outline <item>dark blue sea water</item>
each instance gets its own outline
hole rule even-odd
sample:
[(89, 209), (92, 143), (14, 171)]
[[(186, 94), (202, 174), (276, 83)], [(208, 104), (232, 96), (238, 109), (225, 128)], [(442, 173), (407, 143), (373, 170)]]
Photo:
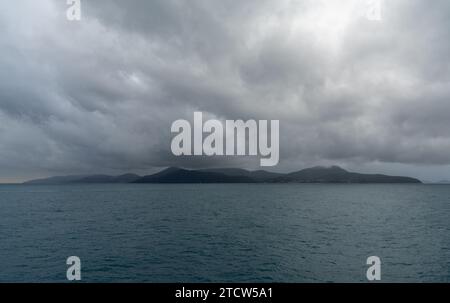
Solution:
[(366, 281), (366, 258), (374, 255), (382, 258), (382, 282), (450, 282), (450, 186), (440, 185), (156, 185), (128, 185), (0, 186), (0, 282), (64, 282), (66, 278), (66, 258), (73, 255), (80, 257), (82, 262), (82, 279), (86, 282), (352, 282)]

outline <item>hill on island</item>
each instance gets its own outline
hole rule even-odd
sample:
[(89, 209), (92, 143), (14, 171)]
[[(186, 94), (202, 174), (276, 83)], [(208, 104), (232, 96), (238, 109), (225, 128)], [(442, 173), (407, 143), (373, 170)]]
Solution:
[(423, 183), (419, 180), (414, 178), (399, 176), (391, 176), (379, 174), (365, 174), (350, 172), (337, 166), (330, 167), (314, 167), (287, 174), (275, 173), (262, 170), (256, 171), (251, 171), (243, 169), (232, 169), (228, 168), (222, 169), (189, 170), (180, 168), (169, 168), (155, 174), (142, 177), (134, 174), (128, 174), (117, 176), (102, 175), (78, 176), (63, 176), (29, 181), (24, 184), (77, 184), (120, 183), (172, 183), (176, 184), (183, 183), (347, 183), (351, 184), (390, 183), (407, 183), (418, 184)]
[(120, 176), (98, 175), (84, 175), (62, 176), (57, 176), (48, 178), (32, 180), (24, 183), (30, 185), (51, 185), (77, 183), (81, 184), (94, 183), (132, 183), (142, 177), (135, 174), (125, 174)]

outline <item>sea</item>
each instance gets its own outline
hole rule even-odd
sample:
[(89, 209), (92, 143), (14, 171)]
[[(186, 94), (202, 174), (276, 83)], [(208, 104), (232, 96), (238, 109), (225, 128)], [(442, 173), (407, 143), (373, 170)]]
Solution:
[(80, 184), (76, 185), (0, 185), (0, 282), (67, 282), (67, 257), (76, 256), (81, 260), (81, 282), (220, 282), (274, 282), (303, 283), (328, 282), (367, 282), (368, 258), (374, 255), (380, 259), (381, 282), (450, 282), (450, 185), (399, 184), (367, 185), (345, 184), (229, 184)]

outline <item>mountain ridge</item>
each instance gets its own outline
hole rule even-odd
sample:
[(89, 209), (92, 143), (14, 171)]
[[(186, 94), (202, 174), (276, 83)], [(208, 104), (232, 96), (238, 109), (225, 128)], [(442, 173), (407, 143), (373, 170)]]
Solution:
[(382, 183), (411, 183), (418, 184), (423, 183), (419, 180), (414, 178), (401, 176), (392, 176), (380, 174), (367, 174), (350, 172), (338, 166), (333, 166), (327, 167), (317, 166), (289, 173), (278, 173), (261, 170), (253, 171), (237, 168), (229, 168), (207, 169), (191, 170), (174, 167), (170, 167), (154, 174), (145, 176), (141, 176), (134, 174), (125, 174), (117, 176), (101, 175), (56, 176), (44, 179), (33, 180), (23, 183), (28, 185), (51, 184), (88, 184), (111, 183), (134, 183), (138, 184), (153, 183), (172, 183), (176, 184), (185, 183), (292, 183), (340, 183), (359, 184)]

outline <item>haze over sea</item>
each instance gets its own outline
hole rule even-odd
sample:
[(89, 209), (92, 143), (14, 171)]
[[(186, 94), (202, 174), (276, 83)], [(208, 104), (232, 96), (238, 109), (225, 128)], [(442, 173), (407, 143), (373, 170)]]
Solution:
[(413, 184), (405, 185), (261, 184), (194, 184), (184, 185), (166, 184), (115, 184), (93, 185), (74, 184), (70, 185), (0, 185), (0, 282), (62, 282), (66, 280), (66, 258), (74, 255), (81, 257), (83, 282), (366, 282), (366, 259), (370, 256), (379, 256), (382, 261), (382, 282), (450, 282), (450, 186)]

